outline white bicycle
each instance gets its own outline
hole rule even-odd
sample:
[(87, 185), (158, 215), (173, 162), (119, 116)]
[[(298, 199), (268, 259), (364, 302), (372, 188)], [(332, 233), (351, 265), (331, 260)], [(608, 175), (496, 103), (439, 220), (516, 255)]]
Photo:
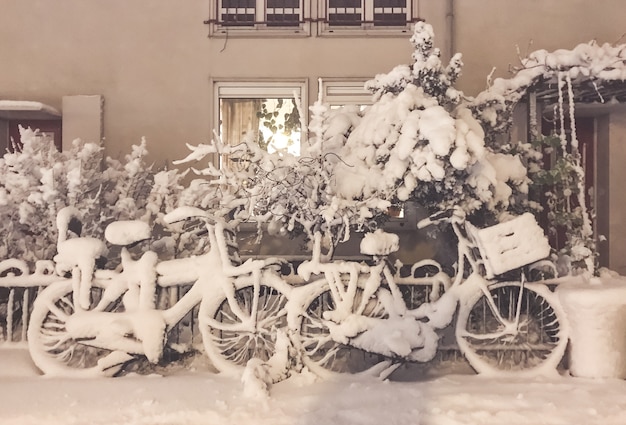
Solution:
[(523, 277), (518, 281), (498, 280), (505, 273), (544, 258), (549, 254), (550, 248), (541, 229), (529, 213), (510, 221), (484, 229), (478, 229), (467, 222), (461, 210), (451, 210), (431, 217), (418, 223), (420, 227), (442, 222), (449, 223), (458, 239), (458, 256), (455, 276), (448, 277), (436, 261), (428, 260), (414, 265), (408, 278), (402, 277), (398, 269), (389, 263), (387, 256), (397, 249), (397, 236), (380, 232), (365, 238), (361, 247), (364, 252), (373, 256), (372, 264), (349, 262), (322, 263), (314, 260), (303, 264), (299, 271), (307, 277), (316, 273), (324, 278), (312, 286), (292, 295), (290, 302), (298, 304), (298, 308), (290, 308), (289, 322), (297, 349), (305, 365), (319, 374), (339, 372), (361, 372), (389, 360), (396, 366), (405, 361), (423, 362), (431, 360), (438, 351), (439, 331), (450, 325), (456, 316), (455, 337), (458, 347), (473, 368), (480, 373), (547, 373), (556, 369), (564, 353), (568, 339), (568, 329), (564, 314), (555, 295), (545, 284), (526, 282)]
[[(226, 224), (212, 219), (206, 212), (192, 208), (181, 208), (165, 218), (172, 222), (196, 217), (205, 221), (210, 246), (206, 253), (195, 257), (158, 262), (156, 254), (148, 251), (138, 260), (133, 259), (126, 248), (122, 249), (121, 271), (94, 269), (95, 255), (101, 252), (99, 241), (88, 238), (67, 239), (60, 244), (59, 253), (71, 258), (56, 258), (71, 264), (71, 278), (58, 281), (41, 291), (35, 300), (28, 331), (29, 351), (34, 362), (45, 374), (71, 376), (115, 375), (129, 360), (142, 355), (155, 364), (161, 358), (168, 334), (195, 306), (199, 305), (199, 325), (206, 354), (219, 371), (239, 374), (250, 358), (268, 360), (276, 353), (277, 329), (286, 327), (286, 303), (291, 287), (280, 278), (270, 261), (251, 260), (241, 263), (233, 249), (232, 235)], [(118, 222), (106, 231), (110, 242), (126, 245), (147, 237), (149, 230), (140, 222)], [(191, 285), (187, 293), (167, 309), (158, 309), (156, 301), (157, 289), (183, 284)]]
[[(451, 325), (456, 314), (455, 337), (460, 350), (479, 373), (507, 371), (537, 373), (556, 368), (563, 355), (567, 341), (567, 324), (557, 299), (545, 284), (521, 281), (499, 281), (496, 276), (544, 257), (550, 251), (544, 236), (531, 214), (485, 229), (475, 229), (457, 209), (420, 222), (422, 226), (439, 222), (449, 222), (458, 238), (458, 259), (455, 276), (448, 276), (437, 262), (428, 259), (412, 266), (408, 276), (401, 275), (400, 268), (389, 263), (388, 256), (398, 248), (398, 236), (379, 231), (366, 235), (360, 248), (374, 259), (369, 264), (352, 261), (319, 262), (319, 254), (297, 267), (303, 282), (293, 287), (277, 271), (277, 260), (251, 260), (241, 263), (232, 248), (237, 245), (226, 224), (195, 208), (181, 208), (167, 217), (170, 222), (194, 218), (204, 220), (210, 248), (201, 256), (158, 262), (156, 254), (149, 251), (135, 261), (124, 247), (120, 271), (96, 269), (95, 257), (103, 252), (101, 241), (88, 238), (67, 239), (59, 244), (58, 264), (71, 271), (71, 278), (59, 280), (42, 291), (35, 301), (28, 331), (29, 349), (34, 362), (46, 374), (89, 376), (115, 373), (136, 356), (142, 355), (154, 363), (160, 360), (170, 331), (199, 304), (198, 321), (206, 354), (218, 370), (239, 375), (252, 359), (279, 366), (272, 379), (284, 379), (291, 364), (304, 365), (321, 375), (331, 372), (360, 372), (391, 361), (397, 365), (404, 361), (427, 362), (435, 356), (439, 347), (439, 331)], [(126, 245), (149, 236), (149, 228), (136, 222), (113, 223), (107, 232), (108, 242)], [(190, 289), (174, 304), (161, 310), (156, 303), (157, 288), (188, 284)]]

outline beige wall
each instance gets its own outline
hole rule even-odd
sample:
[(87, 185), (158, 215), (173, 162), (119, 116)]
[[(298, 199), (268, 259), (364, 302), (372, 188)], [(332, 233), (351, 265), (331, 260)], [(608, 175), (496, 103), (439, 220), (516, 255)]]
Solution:
[(23, 0), (3, 2), (0, 18), (0, 52), (4, 69), (0, 76), (0, 98), (37, 100), (61, 109), (62, 97), (68, 95), (103, 95), (105, 100), (104, 129), (107, 152), (112, 155), (128, 153), (128, 145), (139, 142), (143, 135), (149, 139), (156, 158), (178, 157), (184, 142), (202, 142), (209, 132), (205, 118), (210, 101), (208, 79), (209, 59), (206, 27), (202, 23), (206, 15), (207, 1), (187, 0), (184, 7), (172, 7), (172, 1), (156, 0), (142, 2), (85, 0)]
[(8, 126), (8, 121), (1, 119), (0, 120), (0, 152), (5, 153), (8, 148), (9, 144), (8, 143), (9, 139)]
[(624, 165), (626, 161), (626, 110), (622, 110), (611, 114), (609, 120), (609, 139), (608, 178), (608, 226), (606, 230), (609, 257), (608, 266), (622, 275), (626, 275), (626, 256), (623, 251), (626, 243), (626, 192), (624, 188)]

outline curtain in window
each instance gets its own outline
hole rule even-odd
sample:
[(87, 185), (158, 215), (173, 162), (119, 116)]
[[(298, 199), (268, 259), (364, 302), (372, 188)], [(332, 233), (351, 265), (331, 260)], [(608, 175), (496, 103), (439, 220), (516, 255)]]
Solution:
[[(223, 143), (235, 146), (243, 142), (243, 138), (250, 133), (254, 134), (255, 140), (258, 136), (259, 128), (259, 119), (256, 114), (260, 110), (262, 99), (220, 99), (221, 125), (221, 135)], [(223, 164), (227, 166), (236, 166), (227, 158), (222, 158)]]

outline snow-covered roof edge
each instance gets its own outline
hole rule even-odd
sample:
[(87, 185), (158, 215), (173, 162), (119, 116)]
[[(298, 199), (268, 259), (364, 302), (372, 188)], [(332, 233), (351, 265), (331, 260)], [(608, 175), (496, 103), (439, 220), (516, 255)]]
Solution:
[(497, 130), (500, 126), (499, 114), (508, 112), (518, 103), (531, 87), (546, 81), (554, 80), (563, 81), (568, 78), (574, 85), (586, 81), (590, 81), (594, 84), (601, 81), (626, 82), (626, 44), (614, 45), (607, 43), (600, 45), (594, 41), (582, 43), (570, 50), (560, 49), (550, 52), (543, 49), (533, 52), (526, 58), (521, 60), (521, 67), (517, 69), (515, 75), (509, 78), (496, 78), (490, 87), (476, 96), (470, 103), (473, 110), (477, 112), (483, 123)]
[(56, 109), (50, 106), (40, 102), (33, 101), (11, 100), (0, 100), (0, 111), (26, 111), (43, 112), (51, 115), (60, 117), (62, 114)]

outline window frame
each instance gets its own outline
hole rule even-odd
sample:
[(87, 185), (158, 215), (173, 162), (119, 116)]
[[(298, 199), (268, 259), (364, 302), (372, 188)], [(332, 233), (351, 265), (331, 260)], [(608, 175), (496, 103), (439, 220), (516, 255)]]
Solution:
[(373, 78), (370, 77), (340, 78), (331, 77), (333, 78), (320, 78), (318, 82), (319, 86), (319, 93), (321, 94), (322, 102), (332, 106), (355, 105), (369, 106), (373, 103), (372, 98), (372, 93), (365, 89), (365, 83)]
[[(294, 92), (299, 100), (303, 113), (301, 117), (304, 127), (308, 122), (308, 79), (304, 78), (300, 79), (268, 80), (244, 80), (222, 79), (213, 79), (213, 131), (221, 137), (221, 118), (220, 101), (223, 99), (254, 99), (277, 98), (294, 98)], [(300, 137), (300, 143), (306, 142), (306, 133), (303, 128)]]
[(266, 19), (266, 0), (257, 0), (254, 7), (255, 19), (250, 25), (229, 25), (224, 23), (221, 18), (222, 0), (215, 0), (209, 12), (209, 19), (204, 22), (209, 25), (209, 37), (275, 37), (280, 36), (305, 37), (311, 35), (311, 0), (299, 0), (300, 4), (300, 18), (297, 26), (288, 26), (270, 25)]
[(392, 26), (376, 25), (373, 23), (374, 15), (374, 0), (361, 0), (361, 6), (363, 19), (360, 21), (360, 25), (331, 25), (329, 21), (329, 0), (323, 0), (320, 5), (318, 25), (319, 36), (404, 36), (411, 31), (414, 23), (420, 21), (419, 15), (419, 0), (406, 0), (406, 25), (402, 26)]

